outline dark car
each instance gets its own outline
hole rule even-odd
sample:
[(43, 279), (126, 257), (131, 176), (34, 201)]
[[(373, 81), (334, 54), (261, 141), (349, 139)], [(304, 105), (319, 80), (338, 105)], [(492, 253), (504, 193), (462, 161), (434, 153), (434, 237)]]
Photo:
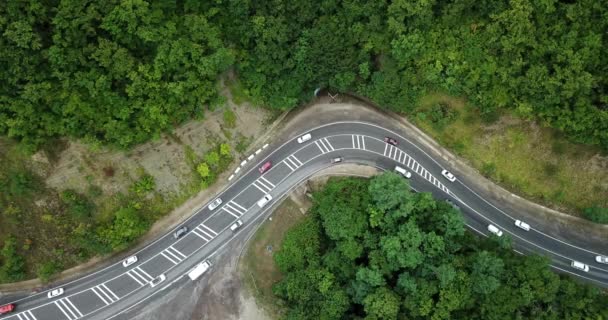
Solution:
[(184, 226), (176, 230), (173, 235), (175, 239), (177, 239), (185, 235), (188, 231), (188, 227)]
[(385, 137), (384, 140), (385, 142), (394, 146), (397, 146), (398, 144), (398, 142), (394, 139), (390, 137)]
[(270, 161), (269, 161), (265, 163), (259, 168), (259, 172), (263, 174), (264, 173), (269, 170), (272, 166), (272, 162)]

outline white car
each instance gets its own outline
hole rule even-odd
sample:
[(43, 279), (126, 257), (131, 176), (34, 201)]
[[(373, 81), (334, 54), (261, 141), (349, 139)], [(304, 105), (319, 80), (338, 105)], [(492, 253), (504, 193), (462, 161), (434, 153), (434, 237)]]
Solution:
[(122, 267), (127, 267), (137, 262), (138, 260), (137, 256), (133, 255), (135, 256), (131, 256), (124, 260), (122, 264), (124, 266)]
[(453, 182), (456, 180), (456, 177), (450, 172), (444, 169), (444, 170), (441, 172), (444, 177), (450, 181)]
[(334, 157), (336, 158), (332, 158), (331, 161), (332, 164), (339, 163), (343, 161), (343, 158), (341, 157)]
[(608, 264), (608, 256), (606, 256), (598, 255), (597, 257), (596, 255), (595, 261), (599, 263)]
[(243, 225), (243, 222), (241, 220), (237, 220), (234, 224), (231, 225), (230, 230), (234, 232), (235, 231)]
[(412, 176), (410, 172), (401, 167), (397, 166), (395, 167), (395, 171), (399, 173), (404, 177), (409, 179)]
[(495, 226), (490, 224), (489, 226), (488, 224), (488, 231), (494, 234), (499, 237), (501, 237), (503, 234), (503, 232)]
[(515, 223), (516, 226), (526, 231), (529, 231), (530, 229), (530, 225), (520, 220), (516, 220)]
[(589, 266), (583, 263), (576, 261), (572, 261), (571, 264), (572, 267), (579, 270), (586, 272), (590, 271), (589, 270)]
[(167, 277), (163, 274), (160, 275), (152, 280), (151, 282), (150, 280), (150, 286), (153, 287), (154, 287), (163, 282), (166, 278)]
[(272, 200), (272, 196), (271, 196), (268, 194), (264, 195), (259, 201), (258, 199), (257, 205), (261, 208), (263, 208), (266, 204)]
[(62, 295), (64, 293), (64, 289), (62, 288), (56, 288), (48, 293), (48, 298), (53, 298)]
[(311, 137), (312, 137), (310, 133), (306, 133), (308, 134), (305, 134), (301, 136), (297, 139), (297, 142), (301, 144), (302, 143), (307, 141), (311, 139)]
[(222, 200), (221, 198), (217, 198), (211, 202), (208, 206), (208, 209), (212, 211), (213, 210), (217, 208), (218, 206), (222, 204)]

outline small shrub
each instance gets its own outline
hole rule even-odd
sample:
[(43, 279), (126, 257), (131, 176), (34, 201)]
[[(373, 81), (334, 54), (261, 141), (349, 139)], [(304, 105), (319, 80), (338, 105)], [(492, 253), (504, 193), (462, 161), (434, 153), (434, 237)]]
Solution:
[(80, 220), (85, 219), (91, 217), (94, 207), (93, 203), (87, 199), (84, 195), (80, 194), (73, 190), (69, 189), (61, 192), (61, 199), (67, 207), (67, 212), (73, 217)]
[(40, 280), (45, 283), (49, 281), (53, 275), (55, 275), (61, 269), (61, 265), (58, 262), (54, 261), (49, 261), (42, 263), (37, 269), (37, 275)]
[(203, 162), (199, 164), (196, 169), (200, 176), (200, 177), (204, 179), (210, 176), (210, 170), (208, 164), (204, 162)]
[(595, 206), (595, 207), (586, 208), (583, 212), (583, 217), (593, 222), (603, 224), (608, 224), (608, 208)]
[(550, 163), (546, 163), (543, 168), (544, 172), (547, 177), (551, 177), (557, 174), (559, 170), (559, 168), (556, 164)]
[(493, 177), (496, 173), (497, 169), (495, 164), (491, 162), (488, 162), (483, 164), (481, 169), (482, 175), (483, 175), (487, 177)]
[(223, 117), (224, 123), (227, 128), (235, 128), (236, 126), (236, 114), (230, 108), (226, 108), (223, 113)]
[(141, 196), (155, 189), (155, 182), (154, 177), (148, 174), (145, 174), (130, 187), (131, 191), (140, 196)]
[(3, 262), (0, 268), (0, 282), (12, 282), (22, 280), (25, 278), (25, 261), (22, 256), (17, 253), (17, 243), (15, 238), (11, 236), (6, 239), (3, 247), (0, 253)]
[(219, 165), (219, 162), (220, 158), (218, 152), (214, 151), (211, 151), (205, 155), (205, 161), (210, 167), (215, 168)]

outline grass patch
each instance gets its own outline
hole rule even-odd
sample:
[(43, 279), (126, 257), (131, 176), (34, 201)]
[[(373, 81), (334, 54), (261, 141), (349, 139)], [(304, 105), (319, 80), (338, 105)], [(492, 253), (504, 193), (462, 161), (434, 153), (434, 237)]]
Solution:
[(227, 81), (227, 85), (229, 89), (232, 96), (232, 100), (235, 104), (240, 105), (249, 100), (248, 94), (247, 90), (238, 79), (234, 78), (236, 79), (231, 79)]
[[(285, 233), (292, 227), (301, 221), (305, 216), (300, 212), (298, 207), (291, 199), (287, 198), (274, 212), (272, 216), (272, 221), (266, 220), (251, 240), (243, 257), (241, 264), (242, 277), (245, 281), (247, 288), (254, 296), (259, 306), (266, 310), (272, 318), (279, 319), (284, 315), (284, 308), (281, 300), (275, 297), (272, 291), (272, 286), (276, 283), (281, 280), (282, 276), (274, 264), (273, 253), (279, 250)], [(268, 246), (272, 246), (272, 252), (269, 252)]]
[[(580, 216), (584, 208), (597, 207), (608, 207), (608, 169), (608, 158), (602, 155), (598, 148), (569, 142), (554, 130), (540, 127), (535, 123), (522, 120), (509, 114), (485, 116), (492, 119), (484, 119), (475, 108), (468, 106), (464, 100), (439, 93), (433, 93), (422, 98), (416, 110), (426, 110), (440, 104), (444, 113), (456, 114), (458, 116), (443, 126), (439, 126), (428, 117), (419, 117), (415, 114), (411, 117), (418, 126), (440, 143), (466, 159), (485, 176), (492, 179), (513, 192), (533, 200)], [(446, 106), (455, 112), (445, 111)]]

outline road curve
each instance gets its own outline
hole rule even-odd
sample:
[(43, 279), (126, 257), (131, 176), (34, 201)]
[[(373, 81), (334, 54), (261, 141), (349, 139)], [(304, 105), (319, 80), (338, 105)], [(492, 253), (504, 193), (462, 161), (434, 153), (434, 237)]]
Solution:
[[(329, 166), (331, 158), (340, 156), (347, 162), (370, 165), (386, 170), (393, 170), (397, 164), (414, 173), (410, 182), (414, 189), (431, 193), (437, 199), (452, 199), (460, 208), (470, 229), (486, 237), (488, 223), (497, 226), (513, 239), (514, 249), (523, 254), (534, 253), (549, 257), (556, 271), (570, 274), (600, 286), (608, 287), (608, 266), (595, 263), (595, 256), (606, 252), (595, 252), (580, 246), (576, 246), (545, 233), (542, 225), (533, 225), (529, 232), (516, 227), (512, 216), (498, 203), (491, 203), (476, 193), (474, 188), (460, 181), (451, 182), (442, 177), (441, 172), (444, 167), (421, 148), (397, 133), (371, 123), (349, 121), (330, 123), (311, 129), (312, 139), (301, 144), (292, 139), (279, 146), (271, 146), (259, 155), (257, 164), (250, 167), (217, 195), (224, 201), (221, 206), (211, 211), (204, 205), (181, 225), (189, 227), (189, 232), (179, 239), (173, 239), (172, 230), (137, 252), (138, 262), (126, 268), (119, 262), (73, 281), (58, 285), (65, 289), (65, 293), (53, 299), (47, 298), (47, 290), (15, 301), (2, 302), (18, 304), (15, 313), (0, 317), (0, 320), (124, 319), (123, 313), (162, 291), (177, 281), (187, 281), (185, 275), (197, 263), (213, 256), (233, 237), (258, 221), (294, 187), (315, 173)], [(589, 272), (583, 272), (569, 267), (572, 260), (580, 261), (590, 266)], [(255, 203), (266, 194), (270, 194), (274, 198), (269, 205), (261, 209)], [(258, 172), (257, 167), (270, 160), (274, 166), (262, 175)], [(166, 276), (166, 280), (153, 288), (148, 282), (162, 274)], [(244, 227), (234, 233), (228, 229), (238, 219), (244, 222)], [(394, 137), (399, 143), (397, 147), (387, 144), (382, 140), (386, 136)]]

